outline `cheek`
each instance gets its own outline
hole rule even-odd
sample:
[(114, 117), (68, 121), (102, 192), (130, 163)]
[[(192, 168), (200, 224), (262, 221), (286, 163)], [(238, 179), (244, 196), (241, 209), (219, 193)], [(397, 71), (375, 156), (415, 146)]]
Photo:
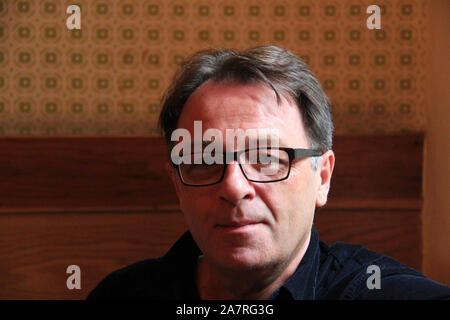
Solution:
[(188, 226), (190, 229), (192, 226), (192, 224), (195, 220), (193, 216), (193, 212), (196, 212), (195, 204), (196, 203), (191, 200), (192, 199), (192, 195), (190, 194), (189, 190), (184, 190), (184, 188), (182, 189), (180, 193), (179, 200), (180, 209), (182, 212), (184, 216)]
[(291, 173), (287, 181), (281, 182), (279, 186), (271, 193), (271, 197), (274, 204), (272, 208), (277, 220), (284, 232), (292, 230), (298, 230), (298, 228), (304, 228), (308, 223), (309, 225), (314, 214), (315, 206), (314, 183), (313, 175), (309, 174), (305, 174), (305, 172), (296, 168), (292, 168)]

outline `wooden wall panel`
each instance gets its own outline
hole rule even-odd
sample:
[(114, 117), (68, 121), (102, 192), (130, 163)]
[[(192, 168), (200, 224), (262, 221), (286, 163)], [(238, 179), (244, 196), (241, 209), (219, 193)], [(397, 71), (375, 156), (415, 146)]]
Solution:
[(388, 255), (409, 266), (419, 270), (421, 269), (421, 249), (420, 210), (356, 210), (322, 209), (315, 213), (314, 224), (319, 233), (320, 239), (329, 244), (339, 241), (364, 245), (374, 251)]
[[(84, 299), (100, 280), (114, 270), (140, 260), (163, 255), (173, 243), (186, 229), (183, 217), (180, 212), (164, 212), (160, 213), (90, 213), (76, 214), (72, 213), (28, 214), (0, 214), (0, 299)], [(81, 290), (69, 290), (66, 286), (66, 270), (69, 265), (78, 265), (81, 269)]]
[(176, 204), (177, 200), (174, 190), (167, 178), (164, 168), (164, 162), (167, 156), (163, 140), (158, 138), (141, 138), (137, 137), (127, 138), (84, 138), (8, 138), (0, 139), (0, 210), (9, 212), (45, 210), (44, 211), (54, 210), (59, 212), (67, 210), (109, 210), (162, 208)]
[[(100, 280), (112, 271), (137, 261), (163, 255), (186, 229), (182, 214), (175, 211), (155, 213), (93, 213), (75, 214), (71, 213), (59, 214), (4, 214), (0, 216), (0, 299), (84, 299)], [(331, 244), (338, 239), (345, 242), (362, 244), (375, 251), (389, 255), (404, 263), (416, 268), (420, 266), (419, 232), (411, 232), (418, 228), (419, 213), (407, 211), (401, 212), (372, 211), (364, 212), (342, 212), (325, 209), (316, 215), (315, 226), (319, 232), (321, 240)], [(66, 286), (66, 267), (73, 264), (78, 265), (81, 269), (81, 290), (69, 290)]]
[[(83, 138), (8, 138), (0, 139), (0, 212), (12, 212), (44, 210), (54, 210), (59, 212), (67, 210), (131, 210), (164, 208), (176, 208), (177, 200), (174, 190), (164, 169), (164, 161), (168, 158), (163, 140), (159, 138)], [(336, 163), (328, 205), (342, 207), (372, 207), (387, 201), (388, 207), (394, 207), (403, 202), (420, 208), (421, 187), (423, 135), (400, 135), (396, 136), (335, 136)]]
[(379, 200), (422, 199), (422, 170), (423, 148), (423, 135), (398, 135), (396, 136), (345, 136), (335, 138), (333, 149), (336, 155), (336, 164), (330, 192), (331, 200), (338, 199)]
[[(163, 141), (159, 138), (120, 137), (84, 138), (0, 138), (0, 299), (82, 299), (105, 276), (112, 271), (136, 261), (164, 254), (186, 228), (182, 216), (178, 211), (178, 201), (164, 169), (164, 162), (167, 157)], [(420, 215), (422, 203), (422, 169), (423, 135), (404, 135), (400, 136), (336, 136), (335, 141), (336, 164), (328, 205), (316, 213), (315, 224), (321, 239), (329, 243), (340, 241), (363, 244), (373, 250), (389, 255), (419, 270), (421, 263), (421, 222)], [(68, 290), (66, 286), (66, 267), (73, 263), (82, 268), (82, 290)]]

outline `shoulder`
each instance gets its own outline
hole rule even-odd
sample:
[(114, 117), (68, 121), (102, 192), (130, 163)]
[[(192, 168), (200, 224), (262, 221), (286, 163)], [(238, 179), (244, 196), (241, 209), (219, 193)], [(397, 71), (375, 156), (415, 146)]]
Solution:
[[(147, 297), (155, 291), (155, 288), (161, 287), (167, 268), (164, 263), (162, 257), (158, 258), (144, 260), (137, 262), (113, 272), (104, 278), (90, 293), (87, 298), (88, 300), (97, 299), (130, 299), (143, 297)], [(153, 287), (152, 291), (148, 290)]]
[(450, 287), (438, 283), (427, 278), (417, 270), (413, 269), (386, 255), (380, 254), (370, 250), (363, 246), (338, 242), (330, 247), (321, 241), (321, 265), (319, 273), (319, 279), (322, 296), (326, 299), (450, 299)]

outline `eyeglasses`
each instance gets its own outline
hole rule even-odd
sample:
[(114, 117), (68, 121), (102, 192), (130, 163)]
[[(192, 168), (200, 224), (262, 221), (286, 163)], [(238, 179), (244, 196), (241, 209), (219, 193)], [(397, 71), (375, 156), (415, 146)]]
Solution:
[(180, 179), (183, 184), (189, 186), (210, 186), (221, 182), (225, 174), (227, 164), (233, 161), (237, 161), (245, 177), (250, 181), (260, 183), (268, 183), (280, 181), (287, 179), (291, 170), (292, 162), (296, 159), (310, 157), (320, 156), (324, 153), (320, 150), (296, 148), (287, 148), (283, 147), (275, 148), (268, 147), (266, 148), (254, 148), (233, 152), (226, 152), (214, 154), (210, 154), (202, 152), (192, 153), (181, 156), (181, 164), (176, 164), (172, 163), (177, 170)]

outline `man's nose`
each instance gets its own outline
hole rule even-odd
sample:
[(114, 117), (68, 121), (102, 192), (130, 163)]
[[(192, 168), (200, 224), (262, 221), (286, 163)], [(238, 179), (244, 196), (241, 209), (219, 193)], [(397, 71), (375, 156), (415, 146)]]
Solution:
[(250, 181), (248, 181), (237, 162), (233, 161), (227, 165), (224, 175), (223, 179), (220, 184), (220, 188), (219, 193), (220, 198), (229, 202), (233, 204), (237, 204), (240, 200), (245, 199), (252, 199), (255, 195), (255, 191)]

